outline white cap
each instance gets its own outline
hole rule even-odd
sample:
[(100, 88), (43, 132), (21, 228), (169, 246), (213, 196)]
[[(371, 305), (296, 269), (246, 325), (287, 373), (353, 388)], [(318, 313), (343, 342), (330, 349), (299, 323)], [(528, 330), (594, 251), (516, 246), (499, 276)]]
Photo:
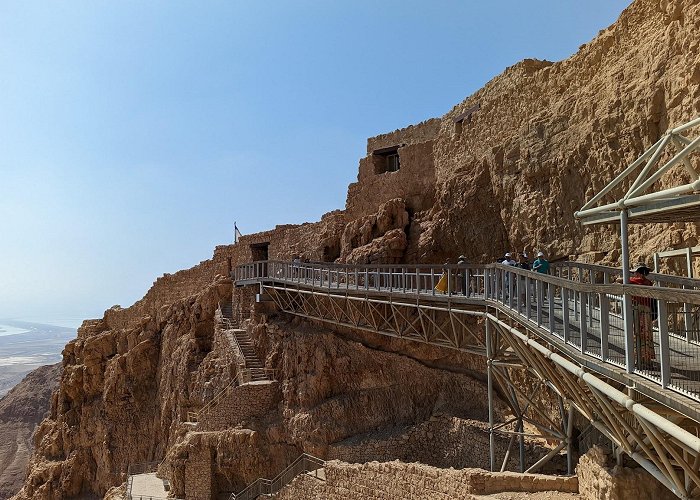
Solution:
[(537, 253), (537, 257), (543, 257), (544, 255), (544, 253), (540, 251)]
[(521, 257), (527, 258), (528, 258), (528, 257), (527, 253), (523, 252), (521, 255), (523, 256)]
[(509, 257), (511, 257), (511, 253), (510, 252), (506, 252), (508, 253), (505, 253), (505, 257), (511, 258)]

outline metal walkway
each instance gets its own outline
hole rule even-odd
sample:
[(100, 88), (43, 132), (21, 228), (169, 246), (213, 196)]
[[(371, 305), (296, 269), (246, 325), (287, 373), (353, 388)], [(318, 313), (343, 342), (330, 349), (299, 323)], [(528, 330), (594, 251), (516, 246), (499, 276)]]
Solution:
[[(552, 451), (526, 469), (533, 472), (565, 449), (573, 472), (572, 436), (574, 412), (581, 414), (596, 429), (609, 438), (619, 459), (623, 452), (634, 459), (682, 499), (700, 496), (700, 350), (698, 327), (700, 320), (700, 281), (665, 275), (649, 275), (659, 286), (650, 287), (613, 284), (619, 269), (575, 263), (555, 265), (550, 276), (498, 264), (471, 267), (417, 265), (361, 265), (309, 264), (267, 261), (241, 265), (231, 274), (237, 286), (258, 284), (262, 296), (272, 300), (285, 312), (315, 320), (466, 351), (486, 357), (489, 394), (496, 390), (511, 408), (514, 418), (497, 426), (491, 415), (490, 430), (511, 435), (511, 445), (520, 444), (521, 470), (525, 470), (524, 437), (535, 434), (558, 443)], [(524, 373), (530, 388), (526, 394), (523, 384), (514, 384), (514, 373)], [(443, 294), (435, 288), (442, 276), (447, 285)], [(498, 469), (492, 447), (491, 468)], [(545, 401), (555, 402), (553, 407), (545, 408)], [(507, 464), (510, 447), (502, 463)]]

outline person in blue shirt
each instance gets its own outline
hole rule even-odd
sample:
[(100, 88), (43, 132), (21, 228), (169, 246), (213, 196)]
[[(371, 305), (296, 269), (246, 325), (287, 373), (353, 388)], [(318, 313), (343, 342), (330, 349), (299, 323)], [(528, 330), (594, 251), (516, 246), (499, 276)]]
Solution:
[(544, 274), (549, 274), (550, 264), (545, 258), (543, 252), (537, 252), (537, 258), (534, 262), (532, 268), (536, 272)]

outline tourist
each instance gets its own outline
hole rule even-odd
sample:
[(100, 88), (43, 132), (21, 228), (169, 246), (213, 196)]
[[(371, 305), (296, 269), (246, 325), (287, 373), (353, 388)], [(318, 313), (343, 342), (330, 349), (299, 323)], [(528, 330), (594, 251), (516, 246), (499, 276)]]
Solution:
[(468, 263), (464, 255), (460, 255), (457, 262), (458, 268), (458, 272), (459, 282), (461, 289), (461, 293), (466, 296), (470, 293), (468, 293), (469, 275), (470, 273), (468, 267)]
[[(532, 270), (538, 273), (543, 274), (549, 274), (550, 264), (546, 259), (542, 251), (537, 251), (537, 257), (533, 263)], [(547, 298), (548, 291), (548, 287), (545, 283), (539, 282), (538, 286), (542, 287), (543, 293), (543, 299)]]
[[(506, 272), (505, 277), (504, 285), (506, 292), (505, 297), (508, 298), (511, 294), (511, 287), (510, 272)], [(506, 252), (503, 259), (501, 263), (508, 266), (516, 266), (515, 260), (513, 260), (511, 252)]]
[(448, 276), (450, 272), (449, 267), (449, 260), (443, 264), (443, 271), (441, 276), (437, 284), (435, 285), (434, 290), (444, 294), (448, 293), (448, 286), (450, 285)]
[(516, 262), (513, 260), (512, 255), (510, 252), (506, 252), (502, 261), (501, 262), (506, 265), (515, 266), (516, 266)]
[(539, 251), (537, 254), (537, 257), (533, 264), (532, 269), (536, 272), (543, 274), (549, 274), (550, 264), (546, 259), (543, 252)]
[[(653, 320), (652, 315), (652, 303), (653, 299), (647, 297), (631, 296), (634, 325), (634, 353), (635, 365), (643, 370), (651, 370), (653, 367), (653, 362), (655, 358), (655, 354), (652, 324)], [(638, 263), (634, 270), (634, 274), (630, 279), (630, 284), (648, 286), (654, 285), (647, 277), (651, 270), (643, 263)]]
[(527, 253), (523, 252), (523, 253), (519, 254), (518, 260), (517, 267), (527, 270), (531, 270), (531, 267), (529, 262)]

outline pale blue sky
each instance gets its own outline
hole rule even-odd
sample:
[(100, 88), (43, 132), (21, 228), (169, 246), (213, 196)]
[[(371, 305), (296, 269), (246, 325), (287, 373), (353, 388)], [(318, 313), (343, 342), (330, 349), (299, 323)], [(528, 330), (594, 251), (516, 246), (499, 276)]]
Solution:
[(347, 185), (356, 179), (358, 159), (364, 155), (366, 138), (441, 115), (507, 67), (526, 57), (554, 60), (565, 59), (617, 18), (629, 1), (584, 0), (476, 2), (460, 1), (207, 1), (91, 2), (6, 0), (0, 7), (0, 318), (27, 318), (39, 321), (96, 317), (113, 304), (129, 305), (142, 296), (157, 276), (191, 266), (211, 256), (214, 246), (231, 241), (234, 219), (244, 233), (265, 230), (277, 224), (317, 221), (324, 212), (344, 206)]

